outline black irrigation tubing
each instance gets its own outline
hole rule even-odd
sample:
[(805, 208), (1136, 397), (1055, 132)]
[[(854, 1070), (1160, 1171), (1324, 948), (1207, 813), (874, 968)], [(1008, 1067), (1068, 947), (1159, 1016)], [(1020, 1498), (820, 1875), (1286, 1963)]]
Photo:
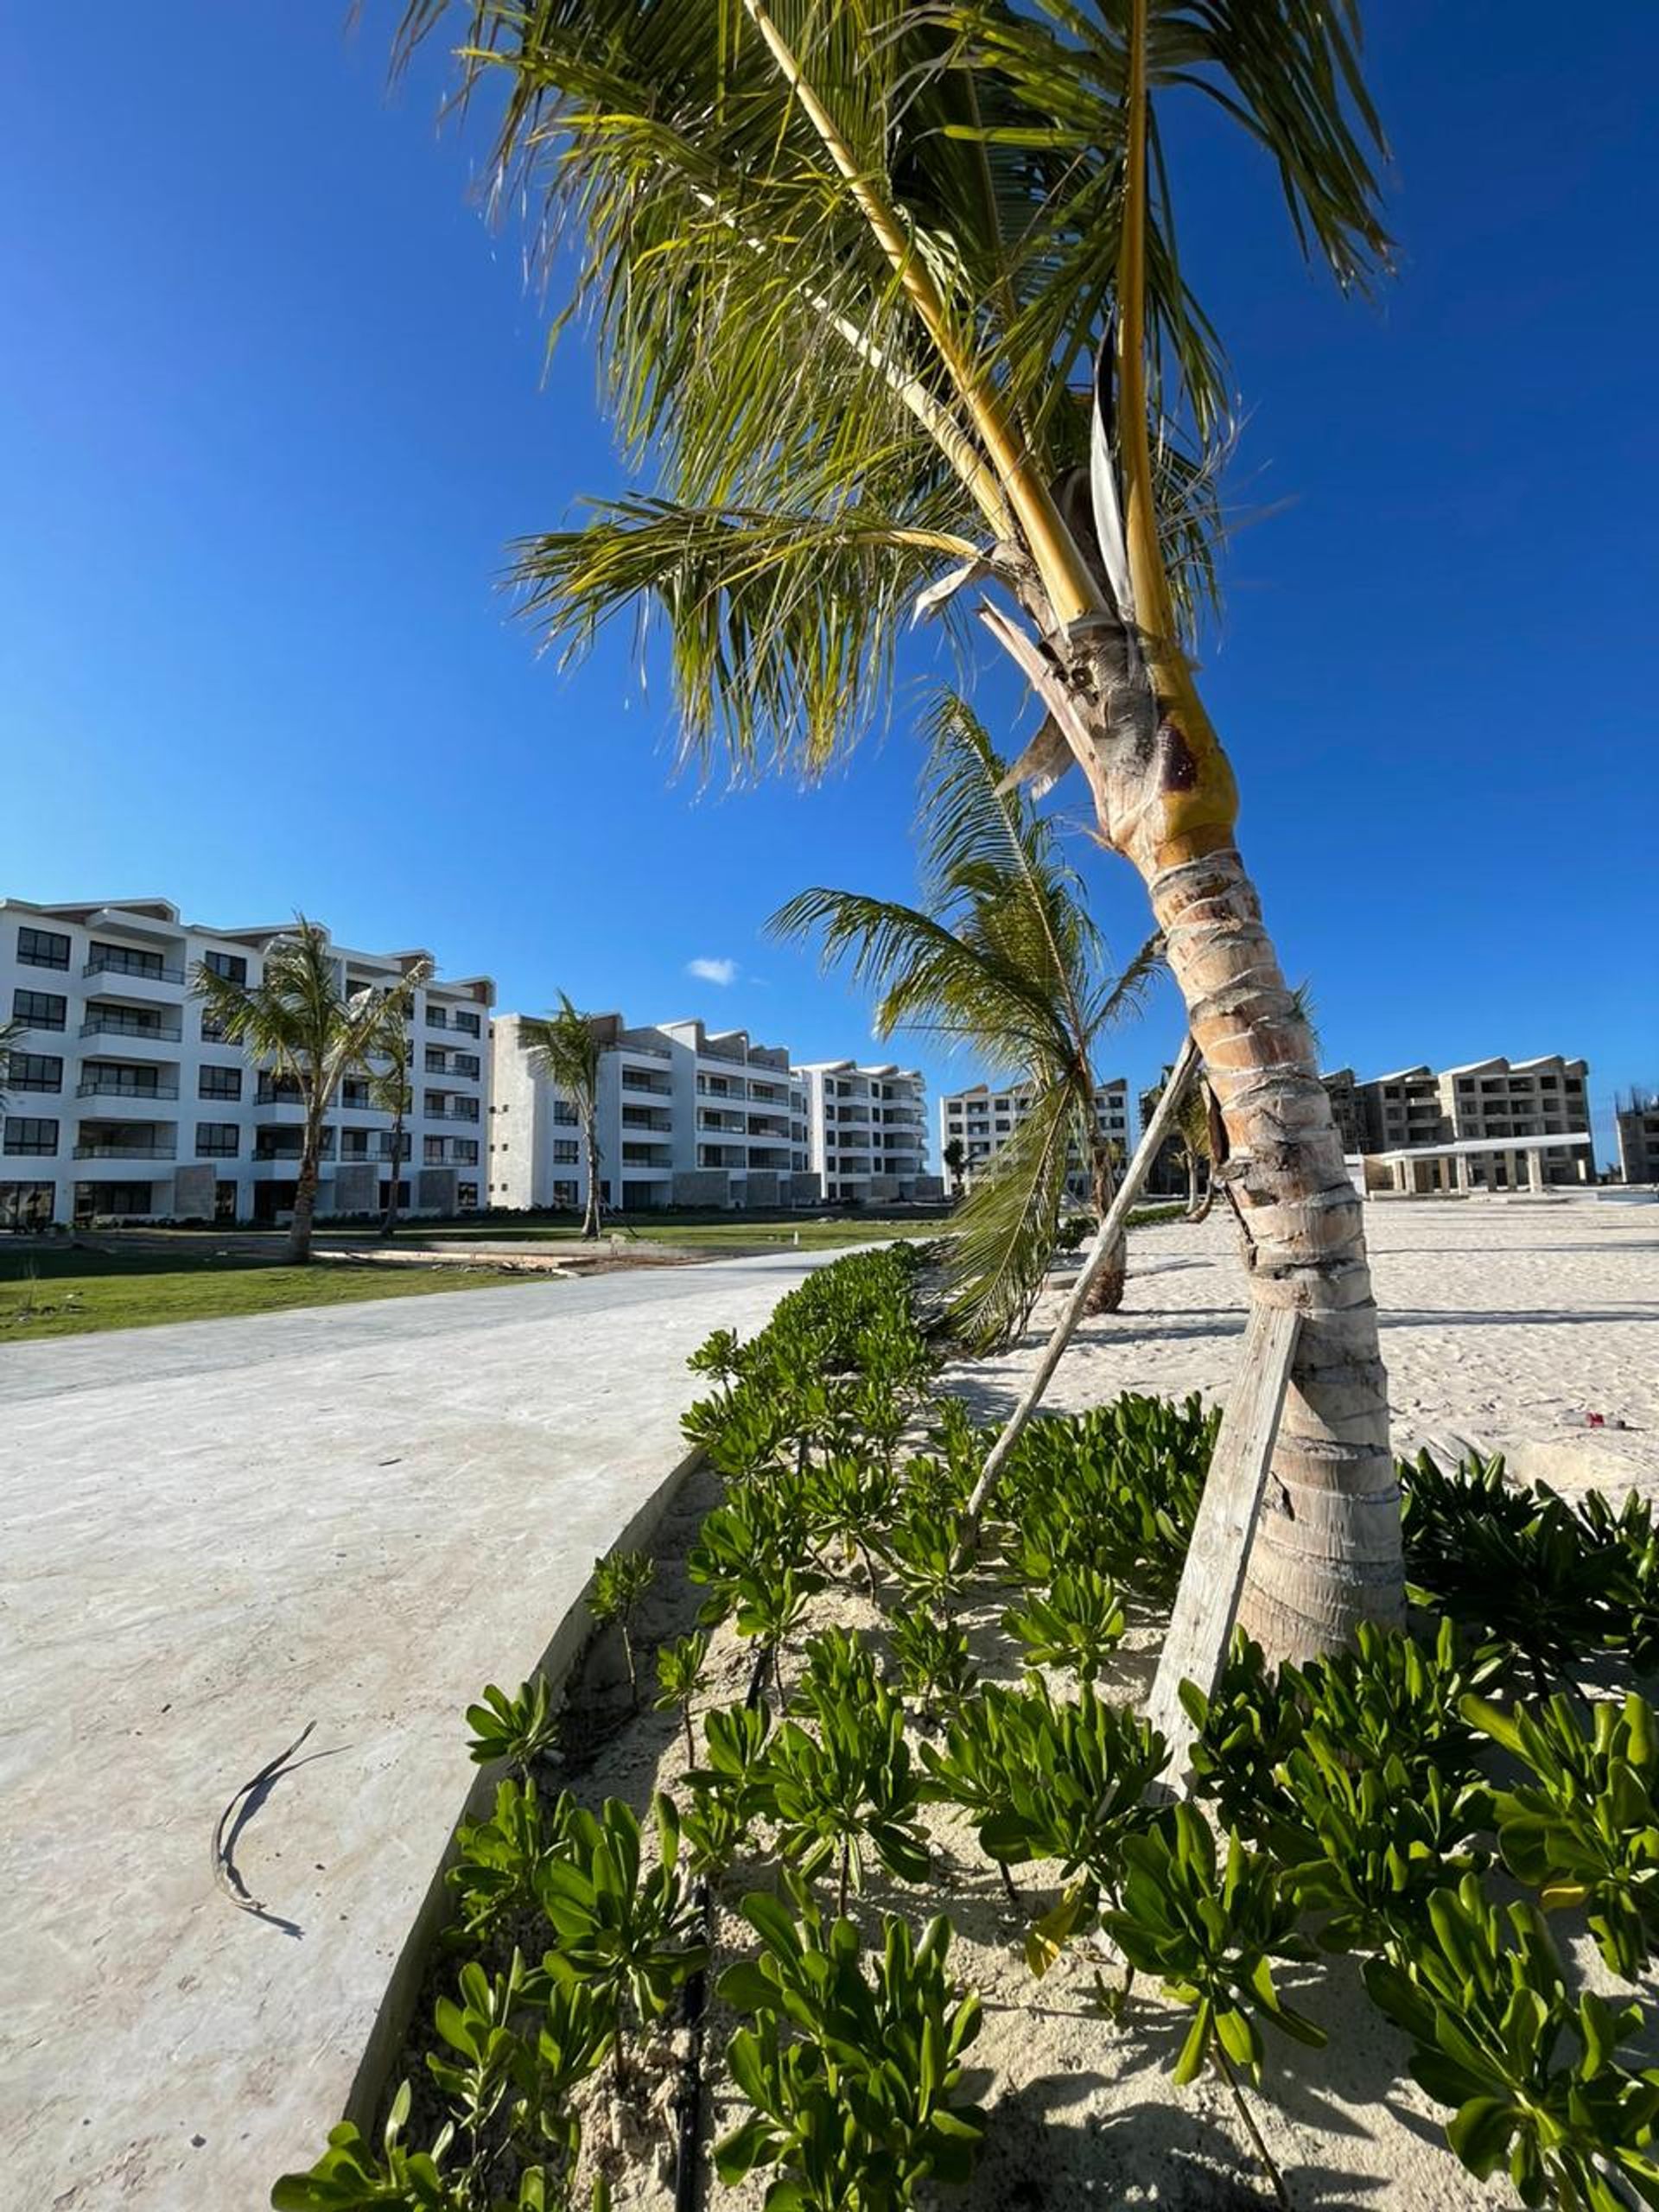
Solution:
[[(674, 2103), (677, 2121), (674, 2196), (675, 2212), (700, 2212), (702, 2165), (698, 2156), (702, 2102), (702, 2065), (709, 1977), (705, 1967), (687, 1980), (683, 2005), (683, 2022), (688, 2031), (688, 2047)], [(713, 1891), (706, 1876), (696, 1885), (695, 1897), (704, 1950), (712, 1956), (715, 1933)], [(753, 1710), (763, 1694), (766, 1673), (773, 1657), (770, 1648), (762, 1648), (756, 1659), (745, 1702)]]

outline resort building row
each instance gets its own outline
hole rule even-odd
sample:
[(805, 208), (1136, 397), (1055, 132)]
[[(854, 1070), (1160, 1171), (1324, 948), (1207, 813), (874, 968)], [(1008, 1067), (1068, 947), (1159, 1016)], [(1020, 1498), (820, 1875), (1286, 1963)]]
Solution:
[[(296, 1090), (224, 1038), (192, 987), (200, 967), (257, 986), (269, 948), (293, 923), (218, 928), (185, 922), (171, 901), (149, 898), (44, 905), (0, 898), (0, 1020), (14, 1026), (0, 1068), (0, 1229), (129, 1220), (279, 1223), (295, 1198), (303, 1116)], [(610, 1206), (781, 1207), (938, 1198), (943, 1185), (926, 1172), (925, 1087), (918, 1071), (843, 1060), (792, 1066), (786, 1050), (688, 1020), (639, 1029), (599, 1015), (601, 1198)], [(394, 1172), (402, 1211), (442, 1217), (482, 1208), (581, 1205), (587, 1175), (573, 1108), (534, 1067), (515, 1014), (494, 1020), (492, 979), (428, 976), (410, 1002), (411, 1098), (395, 1162), (393, 1116), (372, 1103), (368, 1072), (354, 1070), (343, 1080), (324, 1128), (317, 1213), (323, 1217), (376, 1214), (388, 1204)], [(389, 986), (431, 957), (422, 950), (367, 953), (328, 942), (341, 995)]]
[(1595, 1164), (1590, 1128), (1586, 1061), (1556, 1055), (1512, 1062), (1500, 1056), (1434, 1072), (1423, 1065), (1360, 1082), (1347, 1068), (1322, 1077), (1348, 1154), (1377, 1160), (1389, 1170), (1394, 1187), (1411, 1195), (1442, 1191), (1503, 1190), (1594, 1183)]
[[(959, 1159), (961, 1179), (969, 1181), (1030, 1112), (1033, 1087), (1018, 1082), (1000, 1089), (982, 1083), (941, 1096), (938, 1107), (939, 1156), (950, 1175), (953, 1161)], [(1114, 1161), (1122, 1165), (1129, 1149), (1128, 1086), (1125, 1077), (1113, 1077), (1098, 1084), (1094, 1095), (1096, 1130), (1110, 1147)], [(1089, 1196), (1090, 1184), (1086, 1165), (1074, 1146), (1068, 1165), (1068, 1188), (1079, 1200)]]
[[(926, 1171), (925, 1081), (917, 1070), (842, 1060), (794, 1065), (785, 1047), (754, 1042), (745, 1030), (711, 1032), (698, 1020), (630, 1027), (615, 1014), (593, 1017), (601, 1043), (597, 1096), (601, 1201), (631, 1211), (671, 1206), (767, 1208), (809, 1206), (823, 1202), (892, 1203), (938, 1198), (943, 1185)], [(524, 1041), (523, 1016), (504, 1015), (493, 1024), (490, 1204), (507, 1209), (583, 1205), (587, 1169), (574, 1104), (540, 1071)]]
[[(296, 1093), (226, 1040), (191, 988), (199, 964), (243, 983), (257, 983), (269, 945), (293, 930), (289, 922), (218, 930), (185, 923), (172, 902), (150, 898), (43, 906), (0, 899), (0, 1018), (17, 1026), (0, 1085), (6, 1096), (0, 1177), (0, 1228), (86, 1224), (104, 1219), (276, 1222), (292, 1210), (304, 1119)], [(397, 1167), (402, 1204), (411, 1212), (447, 1216), (485, 1203), (490, 979), (429, 980), (415, 991), (410, 1014), (412, 1097)], [(393, 1169), (391, 1116), (371, 1105), (368, 1076), (357, 1071), (344, 1080), (324, 1131), (319, 1213), (372, 1214), (385, 1205)], [(343, 993), (391, 985), (429, 957), (419, 950), (374, 954), (330, 945)]]

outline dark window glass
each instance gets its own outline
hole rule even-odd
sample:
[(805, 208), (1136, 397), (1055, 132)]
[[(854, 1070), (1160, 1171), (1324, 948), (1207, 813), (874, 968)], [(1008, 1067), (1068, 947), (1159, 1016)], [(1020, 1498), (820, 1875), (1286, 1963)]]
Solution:
[(428, 1046), (425, 1052), (424, 1061), (425, 1071), (442, 1073), (447, 1070), (446, 1056), (442, 1049)]
[[(145, 950), (137, 950), (95, 940), (91, 948), (90, 968), (153, 979), (162, 978), (168, 973), (161, 954)], [(172, 972), (176, 979), (182, 980), (181, 970)]]
[(222, 1023), (205, 1011), (200, 1017), (200, 1040), (207, 1044), (224, 1041), (226, 1033)]
[(199, 1157), (226, 1158), (237, 1156), (239, 1149), (239, 1128), (234, 1122), (209, 1122), (198, 1123), (196, 1128), (196, 1149)]
[(205, 1099), (240, 1100), (242, 1094), (242, 1071), (239, 1067), (219, 1065), (208, 1065), (201, 1067), (199, 1073), (199, 1096)]
[(58, 1056), (13, 1052), (10, 1056), (10, 1075), (5, 1087), (20, 1091), (57, 1092), (61, 1090), (63, 1060)]
[(459, 1206), (463, 1210), (470, 1210), (477, 1208), (479, 1195), (479, 1186), (475, 1181), (464, 1181), (457, 1185), (457, 1198)]
[(204, 965), (212, 972), (239, 985), (246, 985), (248, 973), (246, 957), (216, 950), (209, 950), (203, 957)]
[(3, 1148), (7, 1154), (51, 1156), (58, 1151), (59, 1123), (56, 1119), (26, 1116), (7, 1116), (4, 1124)]
[(30, 1028), (62, 1030), (66, 1027), (67, 1000), (63, 995), (19, 988), (14, 991), (13, 1017)]
[(458, 1164), (475, 1165), (479, 1158), (479, 1145), (476, 1140), (455, 1139), (453, 1142), (453, 1159)]
[(480, 1035), (480, 1020), (478, 1015), (464, 1012), (456, 1012), (452, 1016), (452, 1027), (475, 1038)]
[(21, 963), (65, 970), (69, 967), (71, 940), (67, 935), (27, 926), (20, 927), (18, 938), (18, 957)]

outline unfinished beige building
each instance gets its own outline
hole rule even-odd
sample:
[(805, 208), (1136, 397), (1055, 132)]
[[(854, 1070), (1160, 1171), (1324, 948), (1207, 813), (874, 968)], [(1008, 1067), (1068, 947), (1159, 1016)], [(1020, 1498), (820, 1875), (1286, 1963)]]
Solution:
[(1659, 1096), (1649, 1091), (1638, 1090), (1630, 1093), (1625, 1102), (1617, 1108), (1615, 1118), (1622, 1179), (1627, 1185), (1659, 1184)]
[[(1586, 1062), (1555, 1055), (1516, 1062), (1498, 1057), (1435, 1072), (1424, 1064), (1357, 1083), (1349, 1069), (1323, 1077), (1347, 1151), (1367, 1155), (1424, 1153), (1421, 1160), (1395, 1161), (1395, 1185), (1408, 1192), (1507, 1190), (1581, 1184), (1594, 1181), (1593, 1148), (1585, 1141), (1590, 1130)], [(1538, 1144), (1552, 1135), (1565, 1140), (1559, 1147)]]

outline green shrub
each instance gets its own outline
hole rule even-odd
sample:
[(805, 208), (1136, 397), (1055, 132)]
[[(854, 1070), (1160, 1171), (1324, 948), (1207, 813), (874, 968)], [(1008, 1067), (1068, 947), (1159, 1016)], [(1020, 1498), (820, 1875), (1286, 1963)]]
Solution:
[(659, 1852), (656, 1866), (642, 1871), (641, 1832), (639, 1818), (620, 1800), (607, 1800), (598, 1816), (579, 1807), (571, 1812), (566, 1850), (543, 1866), (538, 1885), (538, 1901), (555, 1934), (555, 1944), (544, 1961), (555, 1981), (590, 1992), (613, 2037), (613, 2056), (620, 2087), (625, 2075), (623, 2033), (630, 2014), (640, 2025), (661, 2018), (679, 1985), (706, 1963), (707, 1950), (693, 1938), (693, 1909), (678, 1872), (679, 1823), (671, 1800), (658, 1794), (652, 1805)]
[(906, 1695), (916, 1700), (924, 1713), (931, 1716), (942, 1700), (961, 1699), (975, 1688), (976, 1678), (965, 1633), (948, 1622), (940, 1622), (921, 1609), (905, 1609), (887, 1621), (887, 1632), (900, 1687)]
[(957, 1560), (961, 1545), (961, 1526), (954, 1512), (938, 1510), (922, 1495), (907, 1495), (888, 1530), (884, 1547), (886, 1557), (910, 1605), (941, 1610), (953, 1604), (961, 1595), (965, 1567)]
[(616, 1624), (620, 1630), (632, 1704), (638, 1706), (638, 1681), (631, 1630), (632, 1614), (649, 1591), (655, 1576), (655, 1561), (646, 1554), (616, 1552), (595, 1560), (588, 1601), (589, 1613), (598, 1628)]
[(1184, 1802), (1161, 1817), (1149, 1831), (1126, 1838), (1122, 1907), (1104, 1913), (1102, 1923), (1135, 1970), (1159, 1977), (1166, 1994), (1194, 2010), (1194, 2019), (1173, 2070), (1177, 2084), (1194, 2079), (1213, 2050), (1259, 2080), (1262, 2055), (1257, 2018), (1302, 2043), (1318, 2046), (1325, 2040), (1322, 2031), (1282, 2002), (1272, 1978), (1273, 1961), (1306, 1958), (1307, 1948), (1295, 1932), (1297, 1907), (1269, 1860), (1231, 1835), (1224, 1868), (1218, 1870), (1215, 1840), (1201, 1815)]
[(1182, 1703), (1198, 1732), (1189, 1755), (1195, 1794), (1214, 1804), (1221, 1826), (1260, 1843), (1271, 1830), (1295, 1822), (1296, 1805), (1279, 1777), (1282, 1764), (1303, 1740), (1307, 1723), (1304, 1681), (1294, 1668), (1271, 1668), (1259, 1646), (1241, 1631), (1236, 1632), (1214, 1694), (1207, 1698), (1192, 1681), (1184, 1680), (1179, 1690)]
[(793, 1719), (785, 1720), (768, 1743), (762, 1778), (779, 1849), (810, 1877), (833, 1862), (838, 1868), (839, 1910), (845, 1910), (849, 1885), (861, 1886), (864, 1853), (870, 1849), (902, 1880), (921, 1880), (927, 1872), (930, 1854), (916, 1819), (919, 1792), (905, 1733), (903, 1707), (878, 1679), (869, 1651), (844, 1630), (832, 1630), (808, 1645), (806, 1670), (798, 1693), (804, 1711), (817, 1726), (815, 1735)]
[(1030, 1423), (1011, 1458), (999, 1493), (998, 1511), (1018, 1534), (1014, 1543), (1023, 1580), (1045, 1583), (1062, 1566), (1084, 1565), (1149, 1599), (1173, 1599), (1184, 1561), (1220, 1417), (1193, 1395), (1180, 1403), (1127, 1393), (1111, 1404), (1076, 1417), (1044, 1416)]
[(729, 1967), (718, 1984), (721, 1998), (755, 2023), (737, 2031), (728, 2050), (728, 2066), (753, 2114), (717, 2144), (714, 2156), (721, 2181), (731, 2186), (758, 2167), (780, 2169), (766, 2202), (781, 2212), (901, 2212), (924, 2184), (961, 2183), (970, 2174), (983, 2131), (983, 2113), (962, 2094), (962, 2057), (978, 2033), (982, 2011), (976, 1996), (957, 1999), (946, 1972), (950, 1924), (935, 1918), (917, 1939), (901, 1920), (883, 1921), (880, 1951), (867, 1975), (858, 1930), (843, 1917), (826, 1927), (812, 1900), (798, 1892), (798, 1921), (775, 1896), (752, 1895), (742, 1908), (762, 1942), (758, 1959)]
[(689, 1759), (695, 1763), (696, 1754), (691, 1721), (691, 1702), (705, 1684), (709, 1633), (705, 1629), (658, 1647), (656, 1657), (659, 1694), (655, 1701), (656, 1710), (678, 1709), (685, 1736)]
[(1086, 1565), (1058, 1568), (1046, 1594), (1028, 1600), (1024, 1610), (1013, 1609), (1003, 1614), (1002, 1627), (1024, 1645), (1029, 1663), (1068, 1668), (1084, 1681), (1095, 1679), (1125, 1632), (1126, 1617), (1121, 1598), (1104, 1577)]
[(480, 1701), (467, 1707), (466, 1718), (474, 1732), (467, 1749), (474, 1762), (481, 1765), (506, 1758), (524, 1774), (555, 1748), (560, 1729), (545, 1678), (538, 1673), (512, 1697), (493, 1684), (486, 1685)]
[(503, 1781), (497, 1789), (493, 1815), (487, 1821), (461, 1825), (457, 1831), (457, 1860), (445, 1878), (458, 1895), (463, 1929), (474, 1939), (486, 1938), (505, 1922), (534, 1907), (540, 1870), (548, 1859), (563, 1848), (573, 1802), (566, 1792), (544, 1808), (533, 1782)]
[(1568, 1997), (1560, 1960), (1541, 1913), (1518, 1903), (1502, 1914), (1485, 1898), (1474, 1875), (1430, 1899), (1427, 1926), (1407, 1945), (1367, 1964), (1364, 1980), (1374, 2002), (1414, 2041), (1410, 2072), (1432, 2098), (1455, 2109), (1446, 2133), (1464, 2165), (1483, 2180), (1504, 2167), (1525, 2205), (1561, 2207), (1561, 2212), (1619, 2212), (1627, 2183), (1645, 2204), (1659, 2203), (1659, 2169), (1649, 2154), (1659, 2108), (1659, 2082), (1624, 2069), (1615, 2055), (1641, 2025), (1638, 2006), (1614, 2007), (1587, 1992), (1574, 2005)]
[(1484, 1700), (1471, 1697), (1465, 1707), (1471, 1723), (1522, 1762), (1533, 1777), (1531, 1784), (1495, 1794), (1493, 1813), (1504, 1862), (1517, 1878), (1539, 1891), (1545, 1910), (1583, 1906), (1604, 1959), (1616, 1973), (1632, 1980), (1645, 1969), (1659, 1935), (1659, 1753), (1651, 1707), (1632, 1692), (1618, 1706), (1598, 1704), (1587, 1733), (1570, 1700), (1560, 1695), (1535, 1711), (1522, 1707), (1507, 1715)]
[(691, 1867), (699, 1873), (721, 1872), (750, 1841), (754, 1821), (770, 1809), (771, 1797), (764, 1756), (772, 1726), (772, 1713), (765, 1700), (711, 1710), (702, 1719), (708, 1763), (686, 1777), (694, 1801), (683, 1816), (683, 1834)]
[(1608, 1637), (1609, 1562), (1585, 1522), (1547, 1485), (1523, 1487), (1508, 1482), (1502, 1457), (1466, 1459), (1448, 1476), (1425, 1451), (1413, 1464), (1401, 1463), (1407, 1567), (1414, 1600), (1449, 1616), (1481, 1639), (1502, 1638), (1528, 1658), (1541, 1691), (1547, 1673), (1569, 1668)]

